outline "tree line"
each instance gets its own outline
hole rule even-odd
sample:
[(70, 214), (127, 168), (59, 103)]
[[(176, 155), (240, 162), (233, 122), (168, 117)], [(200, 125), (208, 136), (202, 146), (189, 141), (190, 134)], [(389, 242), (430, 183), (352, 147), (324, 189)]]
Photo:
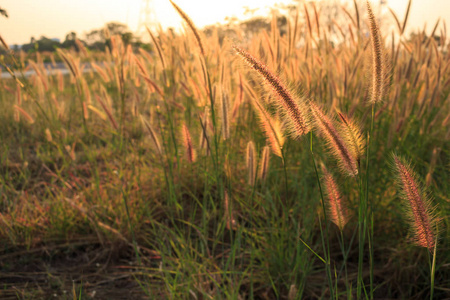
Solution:
[(72, 31), (66, 34), (64, 41), (61, 41), (42, 36), (39, 39), (31, 38), (29, 43), (24, 44), (21, 46), (13, 46), (13, 50), (21, 50), (28, 53), (33, 52), (52, 52), (59, 48), (68, 49), (72, 48), (78, 50), (77, 40), (83, 44), (87, 48), (91, 50), (97, 50), (102, 51), (110, 45), (110, 36), (117, 35), (121, 36), (123, 41), (126, 45), (130, 44), (134, 46), (149, 47), (150, 45), (142, 43), (139, 37), (129, 30), (128, 26), (124, 24), (116, 22), (111, 22), (106, 24), (104, 28), (100, 29), (95, 29), (85, 34), (83, 38), (79, 37), (76, 32)]

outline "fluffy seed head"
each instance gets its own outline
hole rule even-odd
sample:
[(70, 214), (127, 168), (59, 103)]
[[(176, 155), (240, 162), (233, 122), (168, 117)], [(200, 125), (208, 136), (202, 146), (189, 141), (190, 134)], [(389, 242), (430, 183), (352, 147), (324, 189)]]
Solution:
[(326, 170), (324, 170), (324, 176), (325, 188), (327, 196), (328, 215), (332, 222), (336, 224), (339, 228), (342, 231), (349, 219), (348, 210), (344, 202), (337, 185), (332, 175)]
[(246, 51), (234, 45), (233, 48), (236, 52), (251, 68), (255, 70), (272, 89), (275, 94), (279, 104), (283, 109), (287, 116), (292, 128), (292, 133), (295, 138), (297, 138), (309, 132), (310, 128), (305, 114), (306, 112), (306, 108), (303, 101), (295, 100), (292, 94), (277, 76), (264, 64), (258, 60)]
[(269, 167), (270, 154), (270, 150), (268, 146), (264, 146), (262, 151), (258, 177), (263, 181), (266, 179)]
[(192, 31), (196, 39), (202, 55), (204, 58), (205, 54), (205, 53), (201, 37), (193, 22), (185, 12), (177, 5), (171, 0), (170, 1), (173, 6), (177, 11), (179, 15), (183, 18)]
[(26, 111), (19, 106), (18, 105), (14, 105), (15, 110), (19, 113), (27, 120), (29, 124), (33, 124), (35, 121)]
[(359, 124), (352, 119), (340, 112), (338, 114), (341, 122), (340, 123), (339, 130), (345, 143), (349, 146), (350, 151), (354, 158), (359, 164), (360, 159), (364, 153), (365, 140), (360, 128)]
[(411, 225), (412, 233), (414, 237), (414, 242), (421, 247), (425, 247), (432, 251), (435, 245), (436, 233), (436, 227), (437, 219), (433, 216), (434, 209), (431, 205), (430, 199), (424, 191), (409, 163), (397, 155), (393, 154), (393, 169), (397, 179), (397, 183), (403, 200), (407, 219)]
[(336, 129), (334, 125), (332, 120), (328, 116), (324, 114), (320, 108), (314, 103), (310, 101), (310, 104), (312, 119), (315, 125), (321, 136), (325, 139), (332, 154), (337, 160), (341, 168), (345, 174), (352, 176), (356, 176), (358, 173), (357, 161), (352, 154), (348, 145), (344, 141), (340, 134)]
[(246, 154), (246, 165), (248, 169), (248, 181), (250, 185), (253, 185), (255, 181), (256, 175), (256, 168), (257, 164), (256, 159), (256, 153), (254, 144), (251, 140), (247, 145)]
[(384, 54), (378, 25), (370, 4), (368, 0), (367, 1), (367, 8), (369, 17), (370, 29), (370, 35), (372, 52), (372, 56), (371, 77), (372, 77), (370, 91), (371, 95), (370, 102), (374, 104), (382, 101), (385, 94), (386, 70), (386, 64), (384, 61)]
[(196, 158), (196, 152), (193, 146), (193, 145), (190, 133), (186, 125), (184, 123), (182, 126), (182, 130), (183, 144), (185, 149), (187, 160), (191, 163), (195, 162)]
[(157, 152), (161, 157), (162, 155), (162, 150), (160, 142), (158, 137), (156, 133), (153, 129), (150, 123), (146, 120), (144, 118), (141, 114), (140, 117), (142, 123), (145, 127), (150, 136), (150, 137), (153, 142), (155, 149), (156, 147)]
[(256, 110), (259, 117), (261, 126), (266, 136), (266, 138), (274, 154), (282, 158), (282, 148), (285, 140), (282, 131), (282, 127), (280, 122), (272, 117), (270, 115), (266, 110), (261, 104), (260, 102), (253, 98), (252, 103)]

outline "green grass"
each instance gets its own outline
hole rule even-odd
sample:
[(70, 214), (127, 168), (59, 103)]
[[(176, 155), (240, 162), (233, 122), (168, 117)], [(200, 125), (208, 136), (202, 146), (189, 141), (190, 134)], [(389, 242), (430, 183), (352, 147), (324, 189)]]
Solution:
[[(63, 299), (96, 299), (94, 293), (106, 299), (112, 290), (125, 297), (184, 299), (330, 299), (357, 298), (358, 275), (363, 286), (360, 297), (418, 299), (429, 298), (432, 293), (430, 259), (426, 250), (410, 243), (401, 201), (395, 187), (389, 159), (393, 151), (412, 160), (416, 171), (424, 181), (429, 173), (429, 189), (441, 218), (434, 279), (434, 299), (442, 299), (449, 293), (449, 199), (450, 191), (448, 122), (450, 85), (445, 62), (449, 54), (444, 47), (412, 41), (413, 53), (402, 44), (392, 71), (390, 91), (384, 102), (375, 106), (370, 152), (361, 162), (361, 170), (370, 162), (368, 186), (360, 189), (358, 181), (340, 174), (322, 139), (315, 133), (296, 140), (288, 138), (283, 148), (284, 160), (272, 154), (267, 179), (249, 186), (245, 158), (247, 142), (254, 141), (258, 158), (266, 140), (251, 102), (252, 94), (274, 114), (278, 111), (268, 97), (271, 93), (233, 53), (227, 40), (221, 44), (215, 36), (205, 37), (206, 61), (202, 59), (191, 33), (177, 34), (157, 32), (155, 41), (161, 44), (166, 64), (164, 69), (159, 54), (149, 52), (150, 61), (138, 52), (133, 54), (141, 60), (149, 75), (142, 74), (132, 58), (118, 46), (111, 53), (95, 53), (95, 59), (128, 66), (123, 72), (110, 66), (111, 81), (103, 82), (98, 73), (65, 76), (65, 90), (58, 90), (58, 76), (33, 77), (25, 82), (20, 104), (15, 94), (16, 81), (2, 78), (0, 86), (0, 235), (1, 298), (46, 299), (54, 294)], [(371, 108), (365, 101), (367, 82), (362, 57), (369, 56), (363, 50), (364, 40), (355, 46), (323, 44), (314, 47), (313, 37), (299, 29), (304, 35), (293, 38), (310, 46), (307, 55), (304, 47), (288, 48), (288, 35), (280, 36), (278, 31), (257, 35), (243, 44), (270, 66), (279, 66), (281, 77), (306, 91), (332, 115), (338, 109), (360, 119), (365, 136), (371, 125)], [(322, 163), (333, 173), (353, 216), (342, 232), (324, 216), (319, 187)], [(217, 102), (220, 87), (228, 89), (231, 109), (240, 96), (239, 72), (244, 79), (242, 102), (231, 118), (230, 139), (222, 140)], [(189, 129), (199, 156), (192, 165), (185, 158), (180, 129), (184, 122)], [(148, 120), (160, 141), (163, 151), (159, 155), (138, 115)], [(209, 157), (197, 147), (202, 130), (208, 131)], [(368, 217), (357, 221), (361, 196), (369, 203)], [(83, 118), (82, 102), (87, 101), (86, 92), (92, 96), (89, 104), (101, 113), (89, 109), (89, 118)], [(119, 126), (117, 130), (94, 95), (100, 96)], [(21, 113), (17, 121), (14, 105), (18, 105), (35, 120), (31, 125)], [(358, 225), (366, 221), (366, 235), (364, 246), (359, 243)], [(200, 123), (206, 105), (210, 110), (210, 125), (204, 129)], [(236, 216), (237, 229), (227, 228), (225, 214)], [(75, 83), (86, 79), (88, 91), (78, 92)], [(148, 76), (161, 91), (162, 95), (141, 77)], [(225, 191), (229, 197), (229, 212), (224, 207)], [(43, 80), (48, 80), (48, 90), (42, 87)], [(281, 54), (273, 60), (274, 48)], [(111, 100), (104, 98), (102, 85)], [(312, 142), (315, 162), (310, 156)], [(77, 57), (78, 53), (71, 51), (67, 55)]]

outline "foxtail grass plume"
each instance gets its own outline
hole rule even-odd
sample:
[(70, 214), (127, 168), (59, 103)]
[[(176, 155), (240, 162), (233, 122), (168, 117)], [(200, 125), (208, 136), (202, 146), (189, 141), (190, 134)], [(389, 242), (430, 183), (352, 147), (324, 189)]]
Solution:
[(178, 13), (184, 20), (190, 28), (192, 31), (196, 39), (201, 52), (202, 56), (205, 57), (205, 53), (203, 43), (200, 35), (193, 22), (185, 12), (176, 4), (171, 0), (170, 1), (171, 3)]
[(285, 112), (292, 127), (292, 135), (296, 138), (308, 133), (310, 129), (305, 113), (306, 113), (306, 106), (303, 101), (295, 100), (292, 94), (277, 76), (273, 74), (273, 72), (269, 70), (267, 66), (258, 60), (246, 51), (234, 45), (233, 48), (240, 57), (263, 78), (264, 81), (270, 86), (277, 97), (278, 102)]
[(321, 136), (325, 139), (332, 154), (337, 160), (341, 169), (342, 169), (345, 174), (352, 176), (356, 176), (358, 172), (357, 162), (348, 145), (344, 141), (340, 134), (335, 127), (332, 120), (326, 115), (322, 111), (315, 103), (311, 101), (310, 106), (312, 119)]
[(49, 128), (46, 128), (45, 131), (46, 140), (51, 143), (53, 140), (51, 132)]
[[(115, 130), (118, 130), (118, 125), (116, 121), (112, 112), (112, 108), (110, 107), (108, 107), (107, 101), (103, 101), (101, 97), (97, 95), (96, 96), (97, 102), (101, 105), (106, 114), (109, 119), (111, 124)], [(152, 127), (149, 127), (149, 124), (145, 123), (141, 116), (141, 120), (144, 122), (147, 127), (147, 129)], [(95, 111), (92, 106), (89, 106), (91, 110)], [(152, 132), (149, 133), (152, 135)]]
[(9, 46), (8, 45), (4, 40), (0, 34), (0, 42), (6, 50), (10, 50)]
[(326, 170), (324, 170), (324, 176), (323, 176), (325, 184), (325, 188), (327, 196), (327, 200), (328, 214), (331, 221), (336, 224), (341, 232), (349, 219), (348, 211), (347, 207), (344, 202), (337, 185), (332, 175)]
[(14, 105), (15, 110), (16, 110), (27, 120), (29, 124), (33, 124), (35, 121), (24, 109), (17, 105)]
[(339, 117), (341, 121), (339, 128), (339, 132), (340, 132), (344, 141), (348, 146), (355, 160), (359, 163), (361, 158), (364, 153), (365, 140), (360, 128), (359, 124), (352, 119), (342, 113), (338, 112)]
[(146, 26), (146, 29), (150, 36), (153, 42), (156, 47), (159, 56), (164, 70), (166, 69), (166, 65), (164, 57), (161, 49), (160, 44), (153, 34), (150, 29)]
[(366, 0), (369, 18), (370, 28), (370, 34), (372, 53), (371, 78), (370, 97), (370, 103), (374, 104), (382, 101), (385, 94), (386, 84), (386, 68), (385, 55), (383, 51), (383, 46), (382, 46), (379, 28), (374, 14), (370, 5), (369, 0)]
[(436, 232), (435, 228), (436, 228), (437, 219), (434, 215), (434, 209), (432, 206), (430, 198), (424, 191), (416, 175), (407, 161), (393, 153), (393, 168), (404, 204), (407, 219), (411, 226), (411, 230), (414, 237), (414, 242), (419, 246), (427, 248), (432, 251), (435, 246)]
[[(17, 105), (19, 108), (22, 104), (22, 97), (21, 88), (19, 84), (17, 84), (16, 87), (16, 99)], [(21, 121), (20, 120), (20, 115), (19, 110), (15, 109), (14, 112), (14, 120), (17, 122)]]
[(62, 73), (59, 69), (57, 72), (58, 87), (58, 91), (62, 92), (63, 90), (64, 92), (64, 78)]
[(182, 127), (182, 133), (183, 143), (185, 150), (187, 160), (191, 163), (195, 162), (196, 160), (196, 152), (193, 146), (193, 145), (190, 133), (186, 124), (183, 124)]
[(259, 169), (258, 176), (262, 181), (265, 181), (268, 172), (269, 166), (270, 154), (270, 150), (269, 146), (265, 146), (262, 151)]
[(248, 183), (253, 186), (256, 178), (256, 168), (257, 164), (256, 159), (256, 153), (254, 144), (251, 140), (247, 145), (246, 154), (246, 164), (248, 171)]
[(93, 62), (92, 61), (91, 66), (100, 77), (103, 81), (105, 83), (107, 83), (111, 81), (111, 80), (108, 74), (105, 69), (106, 68), (101, 67)]
[(147, 130), (154, 145), (159, 155), (162, 156), (162, 150), (160, 142), (158, 137), (149, 122), (146, 120), (144, 118), (141, 114), (140, 117), (141, 121)]
[(271, 117), (264, 107), (262, 106), (260, 102), (253, 98), (252, 103), (256, 110), (259, 117), (261, 126), (266, 136), (268, 142), (273, 153), (278, 156), (282, 158), (282, 148), (285, 140), (282, 131), (282, 127), (280, 122)]
[(85, 58), (86, 56), (87, 58), (88, 54), (87, 50), (84, 44), (80, 40), (76, 38), (75, 41), (77, 47), (80, 53), (82, 53)]
[(223, 90), (220, 99), (220, 116), (222, 123), (222, 136), (224, 140), (225, 140), (229, 139), (230, 135), (230, 126), (229, 105), (229, 97), (227, 92)]
[(17, 103), (19, 106), (22, 105), (22, 95), (21, 88), (19, 84), (16, 84), (16, 99)]

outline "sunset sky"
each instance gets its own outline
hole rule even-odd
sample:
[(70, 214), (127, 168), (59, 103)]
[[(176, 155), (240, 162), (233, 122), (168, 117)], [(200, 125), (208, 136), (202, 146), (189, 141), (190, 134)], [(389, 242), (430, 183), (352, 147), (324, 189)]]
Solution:
[[(10, 45), (28, 43), (32, 36), (38, 39), (42, 36), (64, 40), (65, 35), (71, 31), (77, 32), (81, 38), (90, 30), (100, 28), (107, 22), (114, 21), (125, 23), (133, 30), (137, 28), (142, 0), (38, 0), (2, 0), (0, 6), (8, 11), (9, 19), (0, 17), (0, 34)], [(262, 8), (261, 13), (269, 10), (263, 8), (280, 2), (287, 3), (292, 3), (292, 1), (268, 0), (231, 0), (223, 1), (201, 0), (177, 0), (176, 2), (194, 21), (198, 27), (223, 21), (225, 17), (234, 15), (239, 18), (244, 16), (244, 6), (251, 8)], [(426, 21), (428, 32), (439, 17), (450, 24), (450, 0), (413, 0), (410, 18), (408, 24), (408, 29), (423, 28)], [(181, 21), (168, 0), (152, 0), (156, 19), (164, 27), (180, 27)], [(387, 6), (391, 7), (398, 15), (401, 20), (404, 16), (408, 0), (387, 0)], [(321, 0), (325, 1), (337, 1), (335, 0)]]

